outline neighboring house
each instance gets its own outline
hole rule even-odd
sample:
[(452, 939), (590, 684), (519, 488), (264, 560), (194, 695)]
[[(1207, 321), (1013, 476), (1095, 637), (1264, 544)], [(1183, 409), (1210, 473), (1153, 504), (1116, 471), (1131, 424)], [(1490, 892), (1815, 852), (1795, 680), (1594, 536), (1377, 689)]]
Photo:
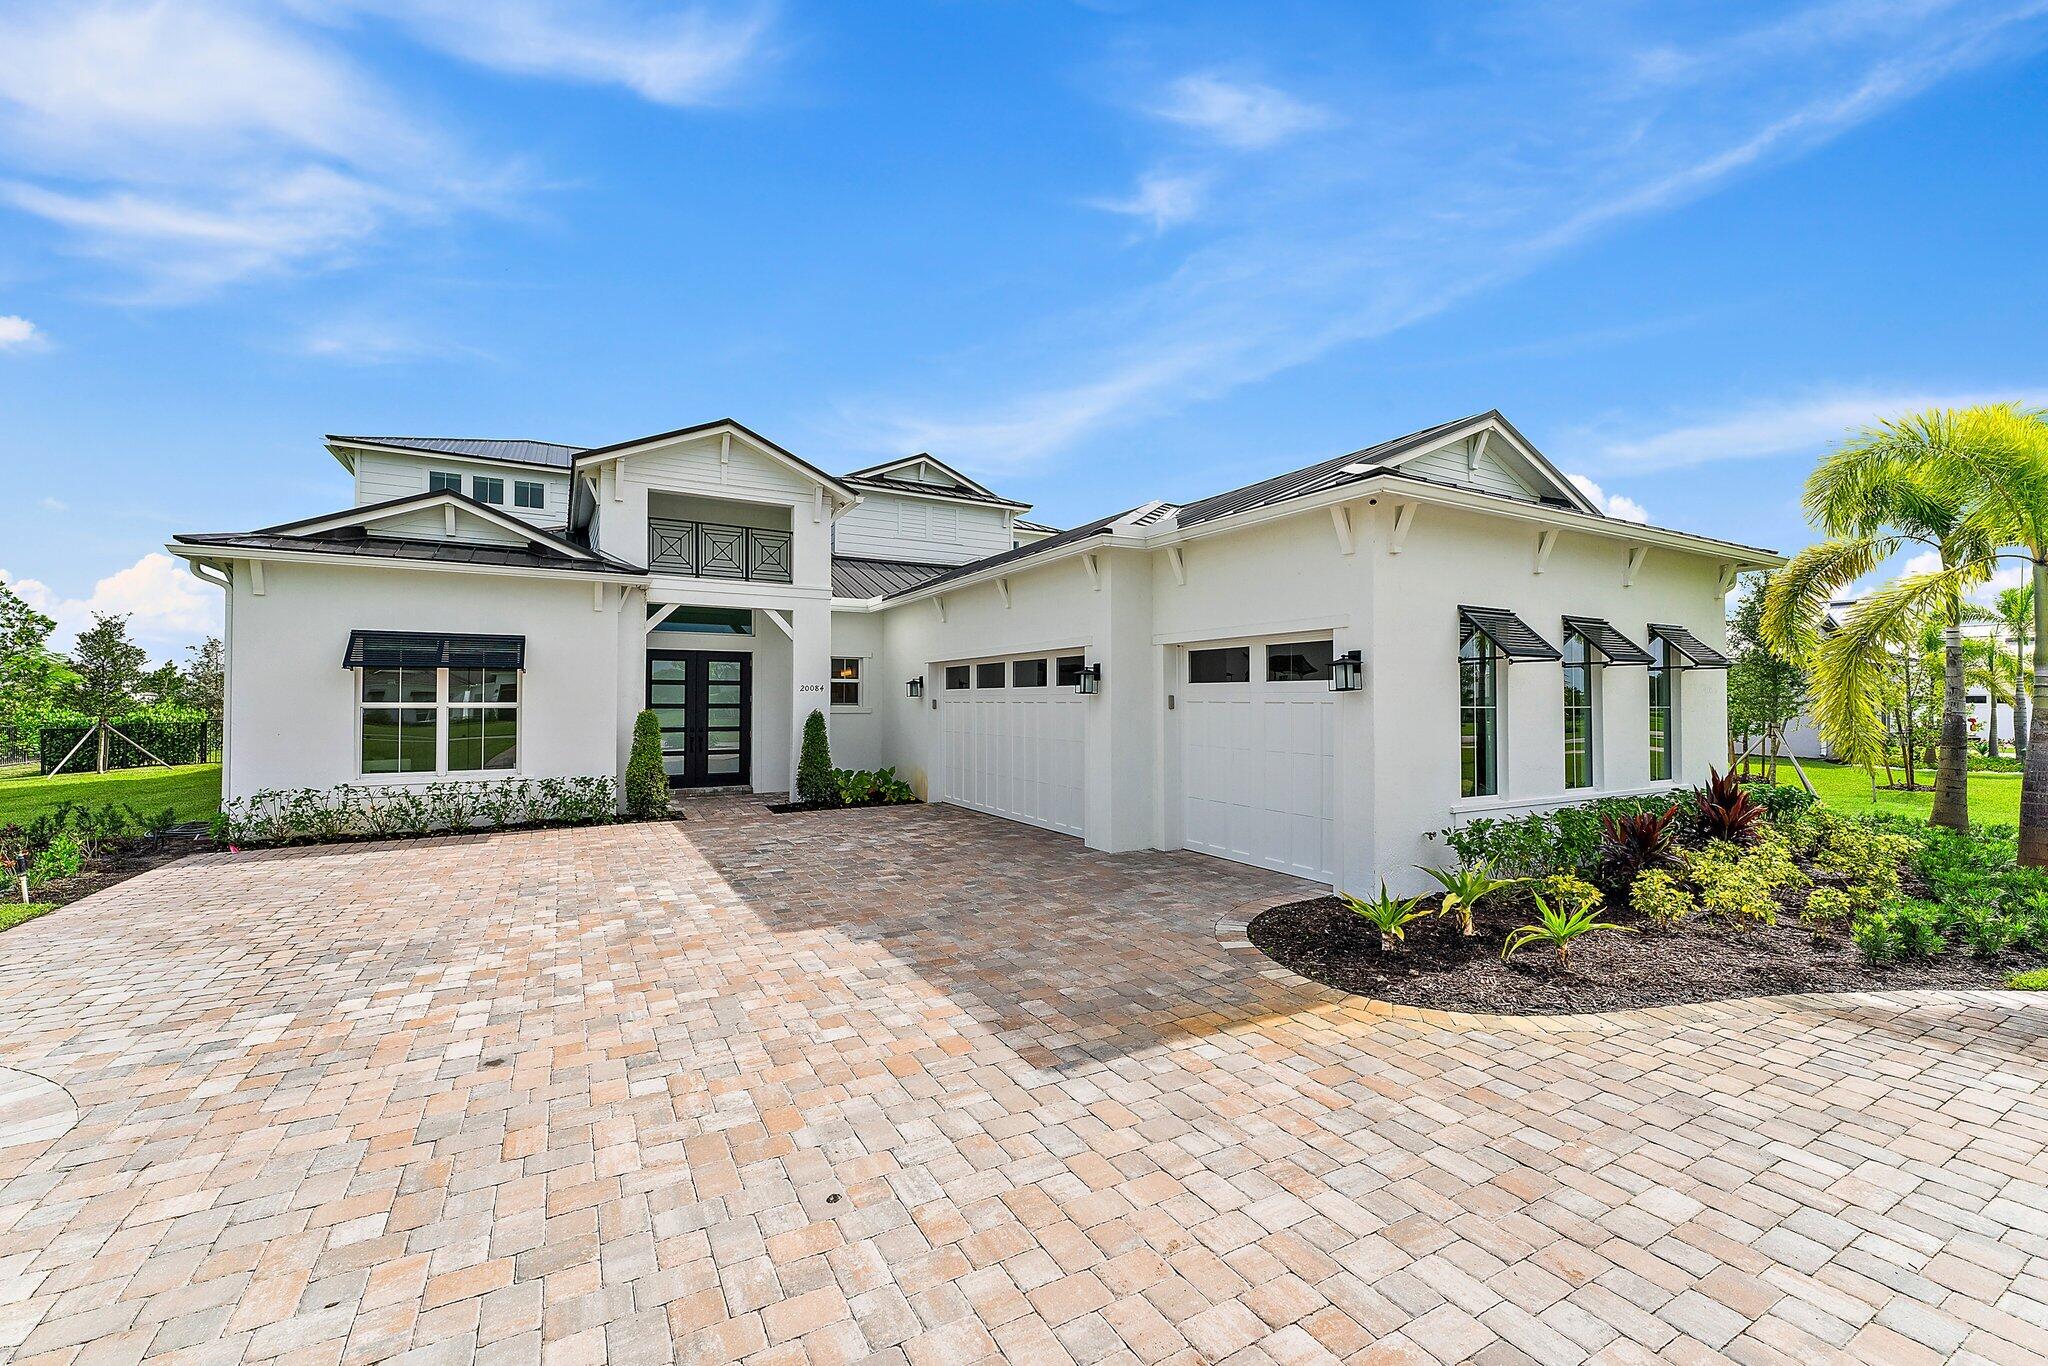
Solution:
[(637, 711), (660, 713), (673, 783), (787, 789), (804, 716), (827, 710), (837, 764), (895, 767), (926, 796), (1081, 837), (1096, 850), (1194, 849), (1346, 887), (1417, 886), (1415, 864), (1442, 860), (1429, 835), (1454, 822), (1696, 782), (1726, 753), (1723, 599), (1739, 572), (1783, 563), (1773, 552), (1605, 517), (1499, 414), (1487, 412), (1190, 503), (1152, 502), (1064, 531), (1020, 520), (1027, 508), (925, 454), (834, 477), (734, 422), (721, 421), (592, 449), (542, 443), (332, 436), (328, 449), (356, 476), (358, 507), (256, 532), (178, 536), (170, 549), (228, 592), (227, 797), (280, 788), (622, 772)]
[[(1972, 742), (1982, 745), (1987, 741), (1995, 720), (2002, 753), (2010, 749), (2014, 741), (2016, 720), (2013, 707), (2007, 702), (1993, 702), (1988, 692), (1979, 683), (1971, 683), (1966, 692), (1968, 734)], [(1801, 759), (1818, 759), (1839, 762), (1840, 758), (1823, 739), (1810, 712), (1803, 710), (1785, 729), (1785, 748), (1788, 753)], [(1822, 615), (1823, 630), (1836, 629), (1861, 599), (1845, 598), (1831, 601)], [(1982, 638), (1996, 635), (1997, 628), (1988, 623), (1973, 622), (1963, 625), (1964, 636)], [(1937, 676), (1929, 682), (1938, 690), (1942, 681)]]

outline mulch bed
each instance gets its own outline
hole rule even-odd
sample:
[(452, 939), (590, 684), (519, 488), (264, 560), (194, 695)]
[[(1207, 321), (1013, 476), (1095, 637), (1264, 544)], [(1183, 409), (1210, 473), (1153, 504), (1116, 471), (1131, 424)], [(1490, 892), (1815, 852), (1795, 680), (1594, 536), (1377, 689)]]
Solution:
[[(121, 841), (102, 853), (85, 861), (79, 873), (69, 878), (31, 884), (30, 901), (62, 907), (161, 866), (195, 854), (214, 851), (220, 847), (206, 836), (175, 832), (161, 836)], [(17, 899), (20, 891), (9, 879), (7, 900)]]
[(1641, 928), (1639, 933), (1598, 932), (1574, 943), (1569, 971), (1557, 971), (1554, 951), (1535, 944), (1504, 964), (1498, 955), (1506, 932), (1530, 919), (1527, 904), (1503, 897), (1503, 909), (1483, 902), (1473, 937), (1461, 936), (1455, 917), (1435, 917), (1409, 926), (1405, 942), (1388, 953), (1380, 950), (1375, 930), (1331, 896), (1273, 907), (1250, 922), (1249, 940), (1276, 963), (1327, 987), (1387, 1002), (1441, 1010), (1510, 1015), (1570, 1014), (1807, 992), (1998, 988), (2012, 972), (2040, 964), (2038, 956), (2008, 952), (1987, 960), (1957, 945), (1932, 960), (1876, 967), (1866, 964), (1844, 931), (1817, 941), (1810, 930), (1787, 917), (1775, 926), (1739, 926), (1698, 914), (1671, 930), (1658, 930), (1630, 912), (1605, 911), (1601, 918)]

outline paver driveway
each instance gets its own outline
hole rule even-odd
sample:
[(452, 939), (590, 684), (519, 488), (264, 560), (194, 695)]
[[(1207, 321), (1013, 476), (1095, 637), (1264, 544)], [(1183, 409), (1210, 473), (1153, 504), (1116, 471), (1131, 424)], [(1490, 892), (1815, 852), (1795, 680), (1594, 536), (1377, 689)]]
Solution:
[(2011, 995), (1754, 1003), (1531, 1028), (1388, 1017), (1336, 1002), (1218, 941), (1218, 918), (1295, 891), (1286, 880), (1189, 854), (1093, 855), (1072, 841), (942, 807), (769, 818), (730, 802), (666, 824), (196, 859), (0, 936), (0, 1114), (0, 1353), (23, 1359), (441, 1359), (883, 1361), (1474, 1360), (2038, 1360), (2048, 1355), (2048, 1010)]

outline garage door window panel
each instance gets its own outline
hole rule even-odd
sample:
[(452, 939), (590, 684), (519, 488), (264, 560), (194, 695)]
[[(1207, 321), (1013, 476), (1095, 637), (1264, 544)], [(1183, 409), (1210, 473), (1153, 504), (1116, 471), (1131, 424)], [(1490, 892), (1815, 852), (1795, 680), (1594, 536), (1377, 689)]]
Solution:
[(976, 687), (980, 689), (1000, 689), (1005, 687), (1006, 667), (1003, 662), (993, 662), (976, 665)]
[(965, 690), (969, 688), (971, 674), (969, 665), (954, 665), (945, 667), (945, 685), (948, 690)]
[(1274, 644), (1266, 647), (1267, 680), (1273, 682), (1299, 682), (1316, 681), (1328, 683), (1332, 676), (1333, 642), (1325, 640)]
[(1011, 683), (1014, 688), (1042, 688), (1047, 686), (1048, 665), (1045, 659), (1020, 659), (1013, 662), (1011, 668)]
[(1240, 646), (1191, 650), (1188, 655), (1188, 680), (1190, 684), (1236, 684), (1250, 682), (1250, 647)]

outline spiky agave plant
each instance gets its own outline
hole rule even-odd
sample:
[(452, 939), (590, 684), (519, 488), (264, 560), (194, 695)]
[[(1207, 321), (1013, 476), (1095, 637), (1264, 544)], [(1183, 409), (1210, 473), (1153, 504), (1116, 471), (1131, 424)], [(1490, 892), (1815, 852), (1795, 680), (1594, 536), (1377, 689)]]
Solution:
[(1418, 865), (1419, 869), (1441, 885), (1444, 891), (1437, 913), (1455, 915), (1459, 922), (1462, 936), (1470, 936), (1475, 933), (1473, 914), (1479, 901), (1501, 890), (1526, 883), (1529, 879), (1520, 877), (1500, 879), (1492, 877), (1488, 863), (1480, 861), (1458, 869), (1448, 870)]
[(1366, 920), (1377, 931), (1383, 951), (1404, 939), (1406, 926), (1428, 914), (1420, 909), (1421, 896), (1402, 899), (1391, 896), (1383, 879), (1376, 898), (1367, 900), (1345, 893), (1339, 897), (1348, 910)]
[(1537, 920), (1514, 930), (1504, 940), (1502, 958), (1504, 962), (1529, 944), (1547, 944), (1555, 949), (1559, 971), (1567, 970), (1572, 945), (1585, 935), (1602, 930), (1616, 930), (1626, 933), (1635, 932), (1629, 927), (1598, 920), (1598, 905), (1583, 905), (1575, 909), (1554, 909), (1546, 899), (1537, 894), (1533, 899), (1537, 909)]

